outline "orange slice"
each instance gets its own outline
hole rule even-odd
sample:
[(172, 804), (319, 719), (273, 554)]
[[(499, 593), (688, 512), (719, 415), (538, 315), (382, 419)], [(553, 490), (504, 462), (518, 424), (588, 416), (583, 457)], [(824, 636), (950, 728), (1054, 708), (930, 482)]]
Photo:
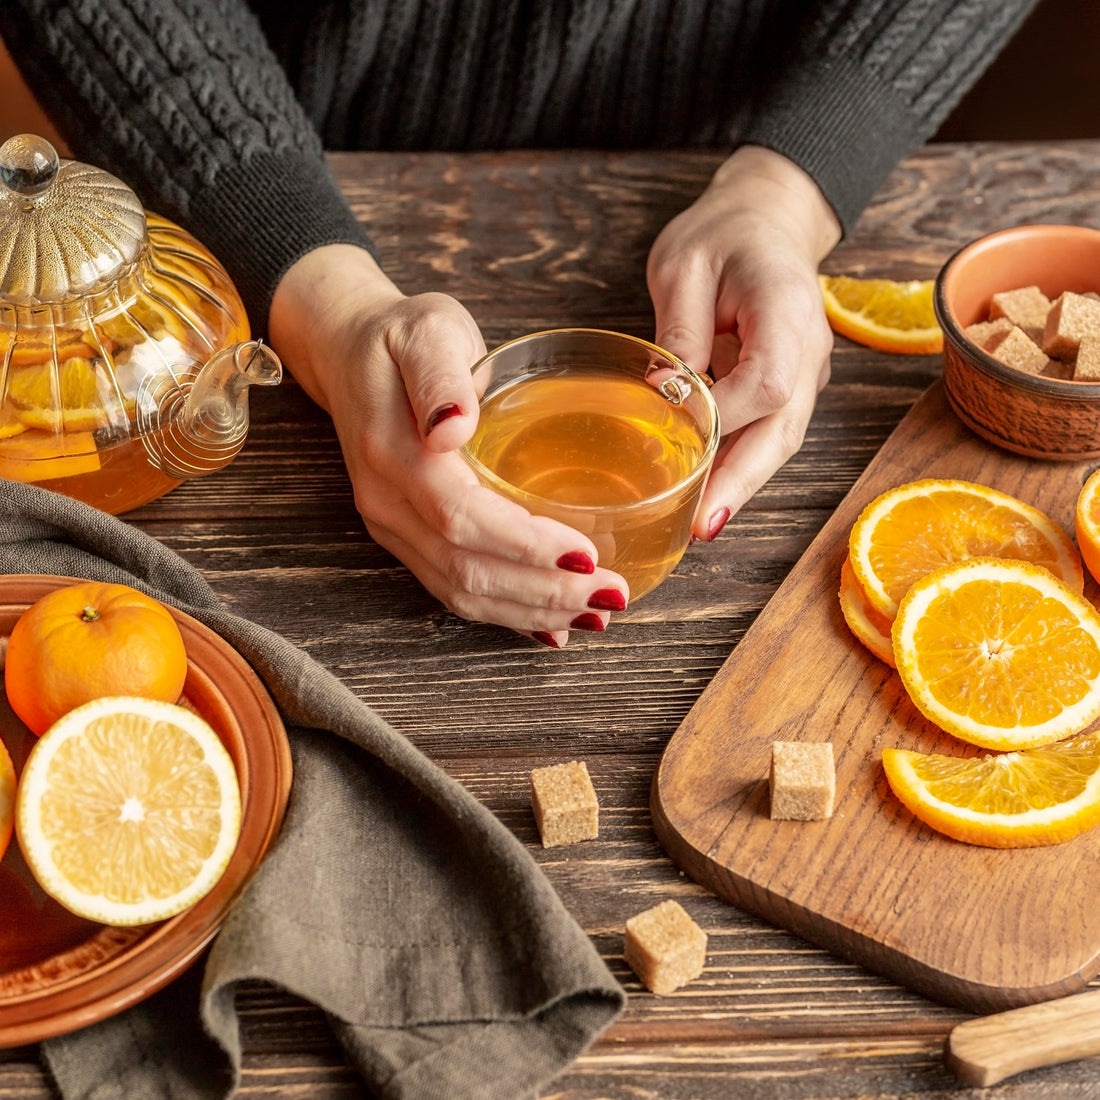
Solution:
[(842, 564), (839, 597), (842, 614), (849, 628), (859, 641), (877, 657), (893, 667), (895, 663), (892, 646), (891, 633), (892, 621), (877, 611), (867, 600), (856, 578), (849, 558)]
[[(42, 364), (57, 358), (59, 362), (75, 356), (91, 359), (98, 355), (98, 350), (84, 339), (84, 335), (74, 332), (57, 331), (56, 337), (39, 340), (23, 338), (16, 340), (10, 354), (9, 365), (13, 368)], [(0, 357), (1, 359), (9, 342), (4, 341), (0, 343)]]
[(946, 566), (915, 582), (901, 603), (891, 634), (897, 670), (913, 703), (934, 724), (969, 743), (998, 751), (1047, 745), (1080, 732), (1100, 713), (1100, 615), (1089, 601), (1042, 568), (1028, 562), (997, 558), (974, 558)]
[(2, 858), (10, 841), (13, 829), (16, 787), (16, 776), (12, 760), (4, 743), (0, 740), (0, 858)]
[(92, 432), (76, 432), (61, 436), (43, 432), (26, 430), (23, 434), (10, 438), (0, 437), (0, 477), (23, 482), (40, 482), (81, 475), (99, 470), (101, 463)]
[(915, 581), (945, 564), (980, 556), (1014, 558), (1040, 564), (1079, 593), (1083, 588), (1083, 571), (1078, 553), (1067, 533), (1042, 511), (1010, 495), (980, 484), (948, 479), (926, 479), (894, 487), (868, 504), (850, 531), (849, 552), (855, 574), (866, 599), (881, 614), (892, 620), (903, 596)]
[(883, 767), (893, 793), (917, 818), (945, 835), (974, 844), (1001, 848), (1049, 845), (1066, 841), (1100, 823), (1100, 734), (1092, 733), (1047, 747), (965, 759), (890, 748), (883, 751)]
[(1088, 477), (1078, 495), (1075, 512), (1075, 532), (1079, 551), (1089, 572), (1094, 579), (1100, 580), (1100, 468)]
[(43, 889), (68, 910), (88, 919), (117, 926), (161, 921), (191, 906), (211, 890), (230, 861), (239, 833), (241, 812), (240, 793), (234, 764), (216, 732), (199, 716), (183, 706), (141, 698), (114, 696), (97, 699), (69, 711), (40, 738), (29, 754), (16, 794), (16, 832), (26, 863)]
[(26, 431), (27, 427), (17, 417), (11, 404), (6, 402), (0, 408), (0, 440), (9, 439)]
[(932, 300), (934, 284), (932, 280), (901, 281), (823, 275), (819, 276), (827, 318), (834, 331), (858, 343), (883, 351), (907, 354), (933, 354), (942, 351), (943, 336), (934, 314)]
[(28, 366), (12, 371), (8, 384), (8, 396), (15, 408), (17, 418), (27, 427), (51, 432), (60, 428), (67, 432), (92, 431), (109, 423), (110, 417), (105, 402), (113, 398), (107, 377), (95, 367), (90, 359), (74, 356), (59, 363), (56, 367), (52, 361), (35, 366)]

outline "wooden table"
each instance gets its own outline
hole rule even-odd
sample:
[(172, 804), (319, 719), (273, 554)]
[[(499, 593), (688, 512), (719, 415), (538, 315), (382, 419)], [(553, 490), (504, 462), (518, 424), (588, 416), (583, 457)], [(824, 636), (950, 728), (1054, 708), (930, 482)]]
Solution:
[[(712, 543), (694, 545), (667, 583), (615, 620), (605, 636), (575, 632), (567, 648), (553, 652), (501, 629), (459, 621), (435, 603), (402, 566), (370, 541), (354, 508), (336, 439), (326, 419), (290, 380), (253, 401), (255, 425), (243, 454), (225, 472), (184, 486), (127, 518), (195, 564), (232, 609), (282, 633), (317, 659), (485, 803), (525, 842), (631, 996), (623, 1018), (544, 1094), (544, 1100), (689, 1100), (973, 1095), (942, 1066), (943, 1039), (967, 1014), (912, 993), (738, 910), (685, 878), (656, 842), (648, 809), (650, 782), (667, 740), (766, 602), (915, 399), (940, 375), (939, 357), (891, 357), (838, 340), (831, 383), (822, 395), (802, 449)], [(575, 323), (653, 336), (643, 270), (648, 247), (659, 228), (701, 189), (720, 157), (693, 153), (447, 155), (334, 155), (332, 165), (354, 208), (370, 226), (389, 271), (405, 289), (448, 291), (469, 305), (490, 344), (543, 327)], [(826, 262), (828, 271), (930, 278), (956, 247), (991, 228), (1030, 221), (1094, 222), (1100, 210), (1100, 141), (1050, 145), (938, 145), (920, 150), (893, 174), (853, 233)], [(245, 1054), (242, 1097), (300, 1096), (318, 1100), (365, 1096), (318, 1011), (258, 983), (242, 994)], [(670, 998), (646, 994), (621, 959), (626, 918), (670, 896), (679, 899), (708, 933), (705, 974)], [(600, 840), (568, 849), (541, 849), (529, 804), (526, 778), (533, 765), (586, 759), (602, 804)], [(1090, 1060), (1030, 1072), (979, 1094), (992, 1097), (1097, 1097), (1100, 1063)], [(0, 1100), (40, 1100), (51, 1092), (32, 1048), (0, 1052)]]

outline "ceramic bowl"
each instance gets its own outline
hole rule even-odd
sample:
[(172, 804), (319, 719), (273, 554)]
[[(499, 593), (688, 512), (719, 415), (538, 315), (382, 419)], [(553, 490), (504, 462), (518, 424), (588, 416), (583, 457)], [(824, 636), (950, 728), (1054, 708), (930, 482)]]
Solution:
[[(281, 826), (292, 779), (292, 765), (286, 732), (275, 704), (251, 666), (223, 638), (183, 612), (169, 608), (181, 630), (188, 651), (188, 671), (182, 701), (207, 719), (222, 739), (236, 766), (242, 797), (242, 824), (236, 851), (216, 887), (191, 908), (160, 924), (121, 928), (100, 925), (74, 916), (46, 897), (28, 872), (14, 838), (0, 862), (0, 1049), (30, 1044), (103, 1020), (150, 996), (189, 966), (212, 939), (259, 864)], [(0, 638), (6, 638), (22, 611), (42, 595), (75, 578), (7, 574), (0, 578)], [(12, 713), (0, 691), (0, 736), (10, 751), (18, 772), (35, 739)]]
[(1100, 383), (1077, 382), (1029, 374), (998, 361), (965, 337), (965, 327), (987, 319), (992, 294), (1036, 284), (1052, 301), (1064, 290), (1100, 292), (1100, 230), (1080, 226), (1036, 224), (995, 231), (964, 246), (947, 261), (936, 279), (934, 298), (935, 315), (944, 333), (943, 372), (946, 395), (954, 411), (969, 428), (988, 441), (1013, 452), (1039, 458), (1073, 460), (1100, 457)]

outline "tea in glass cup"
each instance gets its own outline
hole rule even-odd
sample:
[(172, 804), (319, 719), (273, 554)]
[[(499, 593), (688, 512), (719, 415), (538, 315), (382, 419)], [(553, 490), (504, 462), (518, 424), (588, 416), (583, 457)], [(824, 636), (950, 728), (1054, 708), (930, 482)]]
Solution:
[(624, 576), (633, 601), (655, 588), (675, 567), (689, 543), (692, 524), (719, 441), (718, 412), (705, 381), (674, 356), (651, 343), (628, 335), (596, 329), (556, 329), (524, 336), (494, 349), (473, 367), (480, 399), (479, 426), (463, 453), (482, 483), (534, 513), (553, 518), (587, 535), (599, 550), (599, 564)]

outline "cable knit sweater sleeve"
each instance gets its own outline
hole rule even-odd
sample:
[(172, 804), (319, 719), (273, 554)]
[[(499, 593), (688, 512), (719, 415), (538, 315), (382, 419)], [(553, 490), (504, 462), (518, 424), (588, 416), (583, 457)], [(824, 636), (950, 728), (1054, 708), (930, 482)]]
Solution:
[[(185, 225), (218, 254), (242, 292), (257, 331), (264, 330), (274, 289), (283, 273), (313, 246), (342, 241), (372, 247), (329, 174), (318, 132), (342, 148), (357, 143), (358, 121), (343, 116), (361, 111), (370, 134), (389, 134), (390, 147), (474, 147), (482, 130), (506, 145), (529, 143), (536, 134), (547, 144), (677, 145), (692, 140), (761, 144), (788, 156), (812, 175), (848, 231), (900, 158), (927, 139), (1024, 18), (1035, 0), (711, 0), (690, 6), (679, 0), (558, 0), (532, 6), (525, 0), (300, 0), (58, 0), (0, 0), (0, 35), (75, 155), (122, 175), (150, 208)], [(663, 93), (654, 101), (652, 76), (663, 73)], [(501, 25), (494, 35), (470, 30)]]
[(816, 181), (848, 232), (899, 161), (929, 138), (1034, 7), (1034, 0), (853, 0), (849, 4), (825, 0), (815, 5), (796, 5), (808, 13), (791, 31), (792, 53), (761, 90), (747, 123), (734, 136), (739, 142), (764, 145), (797, 162)]
[(282, 274), (301, 256), (322, 243), (352, 243), (372, 250), (371, 242), (344, 201), (326, 163), (317, 133), (301, 110), (260, 29), (242, 0), (1, 0), (0, 33), (30, 85), (77, 158), (106, 167), (131, 185), (147, 207), (184, 225), (217, 253), (241, 292), (255, 331), (265, 332), (271, 298)]

